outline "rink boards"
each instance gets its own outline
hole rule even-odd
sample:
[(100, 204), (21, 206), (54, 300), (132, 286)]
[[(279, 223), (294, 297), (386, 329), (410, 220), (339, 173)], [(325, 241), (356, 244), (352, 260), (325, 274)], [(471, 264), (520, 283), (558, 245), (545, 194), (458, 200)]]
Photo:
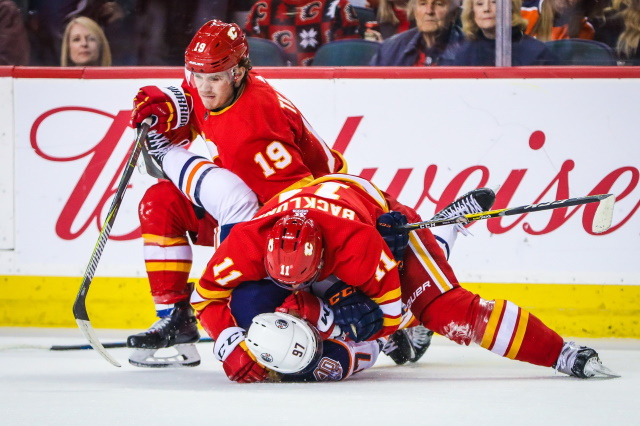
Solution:
[[(477, 186), (490, 186), (498, 191), (497, 209), (596, 193), (614, 193), (618, 197), (611, 229), (600, 236), (590, 233), (591, 210), (580, 207), (479, 222), (470, 227), (473, 237), (460, 237), (450, 260), (462, 284), (488, 298), (507, 298), (535, 312), (564, 335), (640, 337), (640, 267), (640, 212), (640, 148), (637, 100), (640, 96), (640, 71), (631, 68), (415, 70), (401, 69), (295, 69), (260, 69), (278, 90), (293, 101), (326, 142), (346, 155), (351, 173), (367, 177), (427, 218), (458, 195)], [(180, 84), (181, 68), (141, 69), (50, 69), (0, 68), (0, 191), (3, 200), (0, 209), (0, 326), (75, 326), (70, 310), (134, 135), (127, 126), (131, 101), (139, 86)], [(146, 282), (136, 210), (141, 195), (155, 180), (136, 171), (91, 288), (87, 310), (97, 328), (144, 328), (154, 319)], [(194, 280), (205, 266), (209, 251), (199, 248), (193, 270)], [(205, 152), (198, 142), (193, 149)]]

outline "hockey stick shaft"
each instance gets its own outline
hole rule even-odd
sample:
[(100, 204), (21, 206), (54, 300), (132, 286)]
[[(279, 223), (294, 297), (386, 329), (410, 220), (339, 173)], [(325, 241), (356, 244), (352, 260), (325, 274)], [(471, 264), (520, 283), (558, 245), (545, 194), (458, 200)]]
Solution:
[[(93, 350), (93, 346), (84, 344), (86, 345), (53, 345), (47, 348), (48, 350), (55, 351), (60, 351), (83, 350)], [(127, 347), (126, 342), (110, 342), (108, 343), (104, 343), (102, 344), (104, 348), (123, 348)], [(203, 337), (196, 343), (208, 343), (213, 342), (213, 339), (208, 337)]]
[(461, 215), (450, 219), (440, 220), (434, 220), (412, 223), (400, 227), (400, 229), (407, 231), (454, 224), (467, 224), (476, 221), (505, 216), (524, 214), (534, 212), (568, 207), (598, 202), (600, 203), (594, 217), (593, 230), (595, 233), (603, 232), (610, 227), (615, 199), (614, 194), (601, 194), (554, 201), (509, 208), (493, 210), (472, 214)]
[(120, 367), (119, 363), (111, 357), (100, 342), (91, 325), (86, 309), (86, 298), (98, 264), (105, 246), (107, 242), (118, 211), (120, 207), (130, 180), (137, 163), (142, 147), (142, 141), (146, 138), (149, 128), (150, 119), (146, 119), (141, 126), (120, 180), (112, 202), (92, 253), (73, 307), (73, 314), (79, 327), (93, 348), (105, 358), (109, 362), (115, 366)]

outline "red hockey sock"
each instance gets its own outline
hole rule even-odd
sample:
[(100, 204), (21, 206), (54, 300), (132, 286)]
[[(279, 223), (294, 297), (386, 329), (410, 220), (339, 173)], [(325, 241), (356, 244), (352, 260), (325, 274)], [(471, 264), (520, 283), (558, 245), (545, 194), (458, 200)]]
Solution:
[(213, 245), (214, 227), (218, 224), (208, 215), (197, 216), (193, 206), (171, 182), (163, 181), (154, 185), (147, 190), (139, 206), (139, 216), (144, 244), (144, 257), (154, 303), (159, 304), (171, 304), (188, 298), (190, 292), (187, 284), (192, 264), (192, 252), (188, 234), (200, 245)]
[(532, 314), (509, 301), (501, 300), (486, 301), (479, 296), (461, 288), (456, 288), (445, 293), (436, 299), (421, 313), (415, 313), (426, 327), (460, 344), (468, 344), (473, 341), (501, 356), (542, 366), (552, 366), (556, 361), (563, 345), (563, 338)]

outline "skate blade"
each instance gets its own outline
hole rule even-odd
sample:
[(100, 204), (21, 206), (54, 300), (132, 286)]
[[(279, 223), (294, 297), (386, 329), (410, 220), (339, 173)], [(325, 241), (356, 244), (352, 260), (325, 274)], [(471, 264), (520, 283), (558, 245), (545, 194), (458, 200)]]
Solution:
[[(176, 345), (170, 348), (152, 349), (135, 349), (131, 354), (129, 358), (129, 363), (134, 366), (145, 368), (175, 368), (194, 367), (199, 365), (201, 360), (200, 356), (194, 344), (184, 344), (180, 345)], [(164, 355), (164, 353), (168, 350), (174, 353)]]
[(594, 377), (621, 377), (621, 376), (602, 364), (600, 361), (595, 358), (591, 358), (593, 359), (589, 360), (587, 368), (594, 373)]

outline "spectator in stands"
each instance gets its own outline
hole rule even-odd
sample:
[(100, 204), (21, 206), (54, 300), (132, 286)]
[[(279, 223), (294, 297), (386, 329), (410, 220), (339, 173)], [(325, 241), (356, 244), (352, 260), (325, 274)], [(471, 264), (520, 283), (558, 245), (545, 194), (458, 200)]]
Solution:
[(138, 22), (136, 15), (136, 8), (140, 1), (136, 0), (91, 0), (83, 10), (78, 15), (86, 16), (97, 22), (103, 30), (109, 42), (111, 48), (112, 60), (113, 65), (124, 66), (133, 66), (138, 64), (138, 50), (135, 42)]
[[(467, 40), (456, 53), (453, 65), (472, 66), (495, 66), (497, 11), (496, 0), (463, 0), (462, 14), (461, 18), (464, 32)], [(557, 56), (546, 47), (544, 43), (524, 34), (527, 24), (526, 20), (521, 15), (520, 10), (522, 4), (521, 0), (512, 0), (512, 17), (511, 21), (512, 31), (511, 57), (513, 66), (542, 65), (555, 65), (559, 62)]]
[(269, 39), (275, 42), (283, 48), (293, 65), (311, 65), (316, 52), (321, 45), (336, 40), (353, 38), (358, 39), (362, 37), (359, 31), (359, 21), (350, 3), (346, 0), (258, 0), (251, 8), (245, 28), (245, 32), (249, 36)]
[(63, 36), (61, 52), (61, 66), (109, 66), (112, 64), (110, 48), (109, 44), (103, 31), (97, 23), (89, 18), (80, 16), (71, 20), (66, 27)]
[(640, 65), (640, 0), (614, 0), (611, 7), (606, 10), (602, 19), (597, 20), (594, 24), (596, 29), (595, 33), (594, 40), (607, 44), (614, 50), (618, 58), (619, 64), (626, 65)]
[(640, 65), (640, 0), (627, 0), (625, 8), (620, 13), (623, 19), (624, 25), (624, 29), (618, 38), (616, 46), (616, 51), (619, 57), (625, 65)]
[(139, 65), (184, 66), (184, 51), (199, 28), (209, 20), (216, 19), (228, 22), (232, 7), (229, 0), (191, 0), (187, 2), (180, 0), (136, 0), (135, 6), (137, 59)]
[(463, 31), (457, 22), (460, 11), (460, 0), (410, 0), (409, 7), (409, 14), (415, 16), (416, 27), (385, 40), (382, 44), (379, 53), (371, 60), (371, 65), (392, 66), (428, 66), (439, 65), (452, 62), (456, 51), (464, 39)]
[(524, 0), (521, 13), (528, 23), (525, 33), (536, 38), (541, 41), (557, 40), (570, 38), (593, 39), (595, 32), (593, 25), (589, 20), (602, 15), (605, 5), (605, 1), (591, 0)]
[[(381, 41), (394, 35), (408, 30), (411, 26), (407, 10), (407, 2), (404, 0), (369, 0), (368, 4), (375, 12), (377, 25), (375, 30), (379, 34), (372, 34)], [(366, 33), (364, 38), (368, 38)]]
[(13, 0), (0, 0), (0, 65), (28, 65), (30, 47), (27, 32), (24, 23), (22, 13)]
[(31, 46), (31, 55), (30, 64), (36, 66), (55, 66), (59, 64), (61, 54), (62, 38), (65, 27), (69, 19), (80, 14), (86, 1), (76, 0), (30, 0), (27, 24)]

